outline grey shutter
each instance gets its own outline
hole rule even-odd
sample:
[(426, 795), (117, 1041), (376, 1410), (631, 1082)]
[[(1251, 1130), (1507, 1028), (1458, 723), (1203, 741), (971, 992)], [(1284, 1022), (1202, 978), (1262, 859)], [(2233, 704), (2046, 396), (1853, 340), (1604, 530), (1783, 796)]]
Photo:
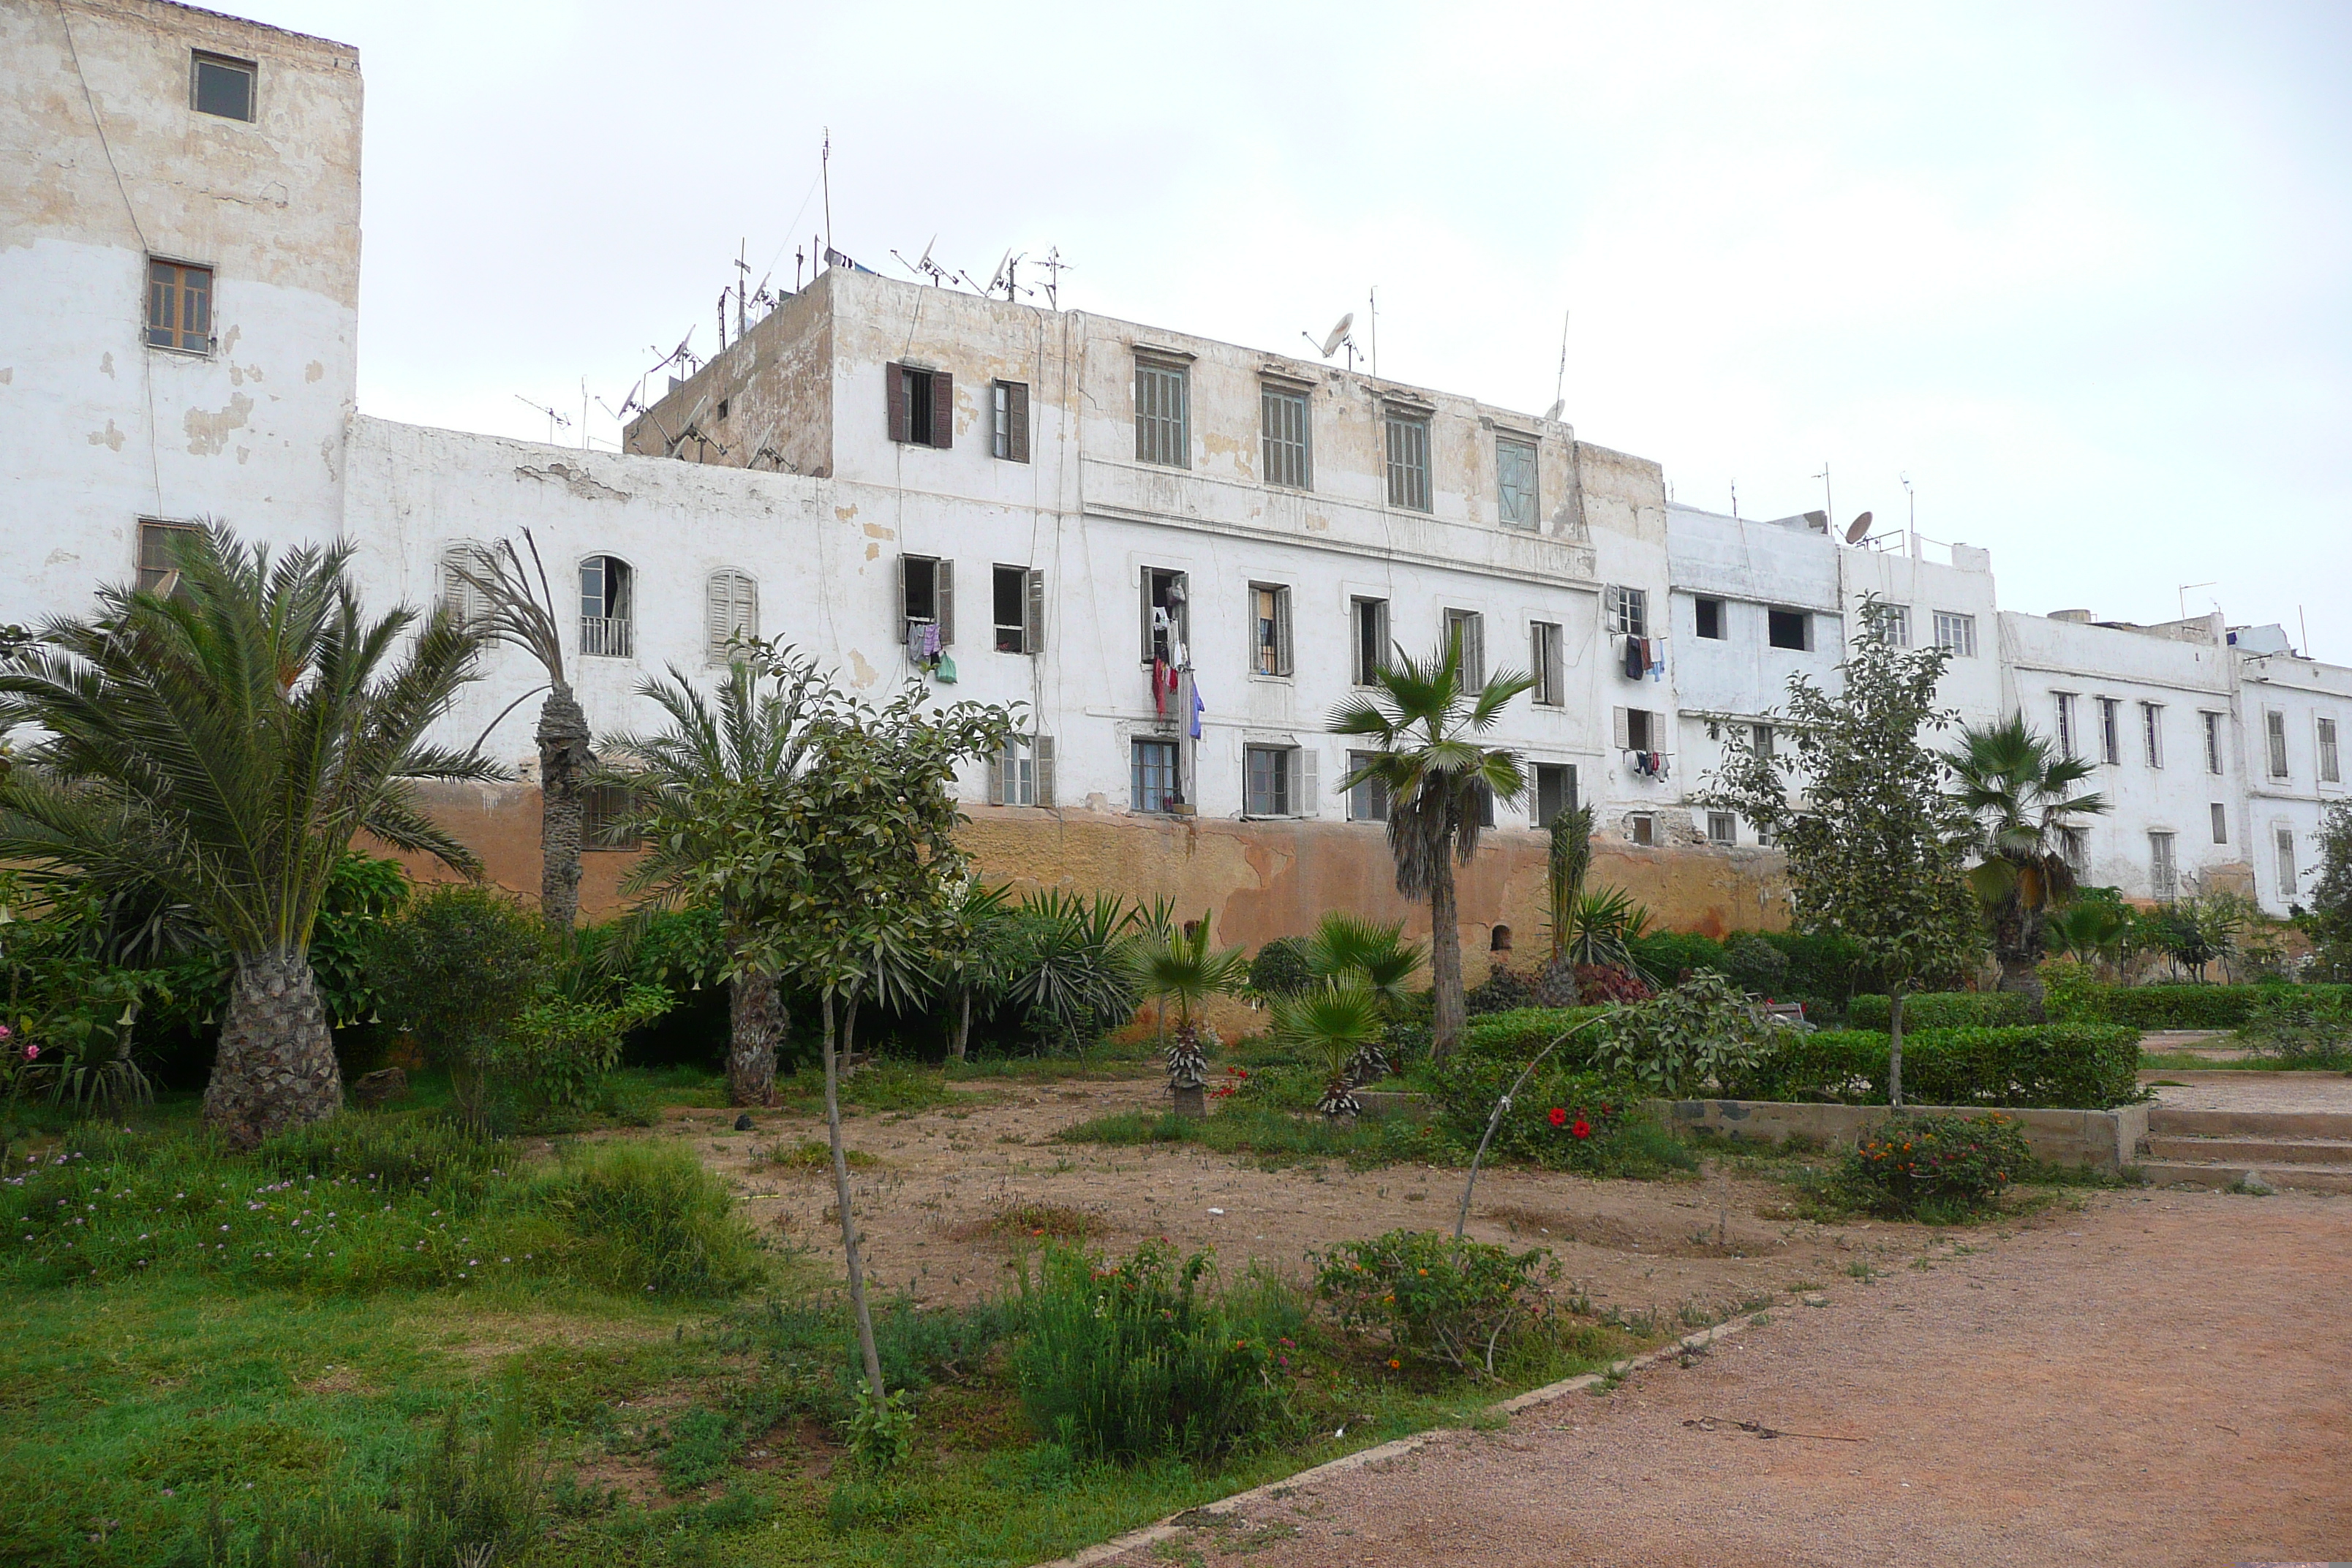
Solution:
[(706, 647), (706, 662), (712, 665), (723, 664), (727, 656), (730, 592), (730, 574), (722, 571), (711, 574), (707, 582), (706, 603), (707, 626)]
[(1291, 627), (1291, 593), (1287, 587), (1276, 590), (1276, 658), (1277, 674), (1287, 677), (1293, 674), (1292, 632)]
[(1629, 715), (1627, 708), (1618, 707), (1612, 710), (1614, 744), (1617, 749), (1623, 751), (1631, 749)]
[(940, 558), (934, 565), (935, 597), (934, 602), (935, 614), (942, 648), (953, 643), (954, 637), (954, 562)]
[(888, 438), (897, 444), (909, 441), (909, 414), (907, 392), (907, 374), (904, 367), (895, 363), (886, 366), (887, 414)]
[(949, 448), (952, 446), (953, 405), (951, 374), (944, 371), (934, 371), (931, 376), (931, 446), (938, 448)]
[(1042, 652), (1045, 615), (1045, 574), (1042, 569), (1032, 569), (1026, 572), (1023, 636), (1023, 652), (1035, 657)]
[(1000, 750), (991, 752), (987, 757), (986, 799), (988, 804), (997, 805), (1003, 805), (1004, 795), (1003, 752)]
[(1153, 571), (1147, 567), (1142, 569), (1140, 587), (1141, 638), (1141, 659), (1148, 665), (1153, 658), (1153, 630), (1151, 589)]
[(1297, 752), (1297, 776), (1294, 782), (1293, 807), (1295, 815), (1303, 817), (1319, 816), (1320, 803), (1319, 762), (1318, 751), (1310, 746), (1302, 746)]
[(1041, 734), (1033, 738), (1034, 803), (1038, 807), (1052, 807), (1055, 805), (1055, 740), (1053, 736)]
[(1008, 384), (1008, 440), (1011, 460), (1025, 463), (1030, 460), (1029, 436), (1029, 387), (1024, 384)]

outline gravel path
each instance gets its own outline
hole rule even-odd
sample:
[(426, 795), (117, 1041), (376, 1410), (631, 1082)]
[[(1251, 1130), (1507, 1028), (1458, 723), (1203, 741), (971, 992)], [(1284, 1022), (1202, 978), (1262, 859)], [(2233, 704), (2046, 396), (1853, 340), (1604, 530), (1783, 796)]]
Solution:
[[(2352, 1073), (2309, 1071), (2237, 1071), (2228, 1072), (2153, 1074), (2158, 1104), (2182, 1109), (2257, 1111), (2312, 1111), (2352, 1112)], [(2186, 1081), (2165, 1082), (2168, 1079)]]
[[(1453, 1436), (1388, 1465), (1341, 1476), (1118, 1561), (1302, 1568), (1345, 1564), (2205, 1564), (2352, 1555), (2352, 1203), (2315, 1196), (2253, 1197), (2173, 1191), (2096, 1195), (2082, 1212), (2059, 1211), (2005, 1237), (1974, 1233), (1928, 1268), (1903, 1268), (1867, 1284), (1840, 1278), (1819, 1308), (1782, 1308), (1685, 1368), (1663, 1363), (1606, 1395), (1571, 1394), (1489, 1434)], [(1792, 1435), (1772, 1439), (1688, 1424), (1709, 1418), (1761, 1423)]]

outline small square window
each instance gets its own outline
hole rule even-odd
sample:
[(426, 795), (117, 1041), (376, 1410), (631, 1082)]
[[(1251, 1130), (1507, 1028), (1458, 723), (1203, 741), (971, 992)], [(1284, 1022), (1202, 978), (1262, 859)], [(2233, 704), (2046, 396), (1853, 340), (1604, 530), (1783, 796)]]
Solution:
[(199, 112), (216, 117), (249, 122), (255, 119), (255, 92), (257, 63), (198, 51), (192, 56), (191, 107)]
[(1612, 584), (1604, 590), (1604, 602), (1610, 635), (1644, 637), (1648, 636), (1646, 614), (1646, 590)]
[(1630, 837), (1633, 844), (1643, 847), (1654, 847), (1656, 840), (1654, 817), (1648, 814), (1634, 814), (1629, 820)]
[(180, 539), (199, 531), (195, 524), (142, 519), (139, 524), (139, 551), (137, 587), (148, 590), (157, 589), (178, 571), (173, 557)]
[(150, 308), (147, 341), (150, 346), (201, 353), (210, 352), (214, 273), (209, 267), (152, 259), (149, 268)]
[(1727, 847), (1737, 844), (1737, 820), (1734, 814), (1727, 812), (1708, 812), (1706, 818), (1706, 836), (1710, 845)]
[(1776, 648), (1802, 651), (1810, 646), (1809, 631), (1810, 616), (1803, 612), (1770, 608), (1768, 612), (1768, 638), (1770, 646)]
[(1289, 748), (1250, 747), (1245, 750), (1245, 814), (1254, 817), (1286, 816), (1293, 814), (1292, 781), (1295, 750)]
[(1699, 597), (1695, 600), (1696, 637), (1709, 640), (1723, 640), (1725, 637), (1725, 603), (1721, 598)]

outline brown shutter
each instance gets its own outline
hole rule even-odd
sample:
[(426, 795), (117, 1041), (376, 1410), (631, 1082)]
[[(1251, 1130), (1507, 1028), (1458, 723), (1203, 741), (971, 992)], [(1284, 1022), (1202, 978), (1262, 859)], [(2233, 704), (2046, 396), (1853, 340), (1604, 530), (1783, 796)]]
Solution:
[(952, 446), (953, 414), (952, 376), (945, 371), (934, 371), (931, 375), (931, 446), (944, 449)]
[(1023, 640), (1023, 652), (1032, 656), (1041, 654), (1045, 616), (1045, 574), (1042, 569), (1031, 569), (1026, 574), (1024, 605), (1025, 615)]
[(1025, 463), (1030, 460), (1029, 433), (1029, 387), (1024, 384), (1010, 384), (1008, 387), (1008, 403), (1009, 447), (1011, 460)]
[(954, 639), (954, 561), (941, 558), (934, 565), (935, 600), (935, 614), (942, 647), (951, 645)]
[(895, 443), (907, 443), (909, 439), (909, 420), (907, 392), (907, 375), (904, 367), (894, 363), (886, 366), (886, 378), (888, 438)]

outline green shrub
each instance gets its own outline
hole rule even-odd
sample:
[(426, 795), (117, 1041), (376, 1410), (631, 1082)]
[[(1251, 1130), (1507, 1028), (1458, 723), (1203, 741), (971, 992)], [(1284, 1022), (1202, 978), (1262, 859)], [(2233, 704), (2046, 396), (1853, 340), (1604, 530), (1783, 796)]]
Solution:
[(627, 1031), (663, 1014), (671, 1005), (671, 994), (659, 986), (628, 984), (614, 1000), (546, 994), (526, 1005), (509, 1022), (504, 1036), (488, 1058), (492, 1070), (538, 1105), (580, 1110), (595, 1105), (603, 1082), (618, 1065), (624, 1037)]
[(1393, 1352), (1392, 1366), (1409, 1359), (1443, 1365), (1477, 1377), (1494, 1373), (1496, 1352), (1545, 1312), (1544, 1287), (1558, 1276), (1558, 1265), (1542, 1250), (1514, 1252), (1500, 1246), (1428, 1232), (1396, 1230), (1376, 1238), (1343, 1243), (1318, 1259), (1317, 1293), (1333, 1310), (1342, 1328), (1370, 1336)]
[(1249, 963), (1248, 986), (1261, 995), (1271, 998), (1292, 995), (1307, 990), (1315, 980), (1307, 957), (1306, 942), (1297, 937), (1280, 937), (1264, 944)]
[[(2123, 1026), (2052, 1025), (1931, 1031), (1905, 1037), (1904, 1070), (1906, 1100), (1918, 1104), (2106, 1109), (2137, 1100), (2138, 1031)], [(1728, 1080), (1733, 1098), (1776, 1100), (1824, 1100), (1858, 1104), (1886, 1102), (1889, 1037), (1870, 1030), (1778, 1031), (1765, 1054)]]
[(1712, 970), (1727, 975), (1730, 966), (1722, 942), (1704, 935), (1682, 932), (1651, 932), (1628, 944), (1638, 969), (1656, 982), (1667, 985), (1677, 984), (1683, 971)]
[[(1696, 1167), (1696, 1157), (1677, 1140), (1641, 1113), (1641, 1091), (1603, 1075), (1555, 1067), (1549, 1062), (1518, 1090), (1496, 1123), (1487, 1157), (1520, 1161), (1545, 1168), (1579, 1171), (1589, 1174), (1648, 1178)], [(1434, 1094), (1440, 1105), (1439, 1129), (1465, 1160), (1485, 1134), (1497, 1100), (1509, 1089), (1523, 1062), (1457, 1057), (1433, 1076)]]
[(541, 1180), (535, 1196), (541, 1206), (566, 1222), (570, 1235), (562, 1246), (571, 1272), (604, 1288), (690, 1297), (730, 1296), (757, 1281), (765, 1273), (757, 1241), (723, 1184), (682, 1147), (612, 1142), (577, 1152)]
[[(1604, 1006), (1562, 1008), (1525, 1007), (1482, 1016), (1465, 1028), (1454, 1055), (1513, 1061), (1523, 1066), (1570, 1029), (1607, 1012)], [(1554, 1055), (1553, 1059), (1581, 1065), (1590, 1061), (1600, 1031), (1587, 1028), (1570, 1038)]]
[(1738, 932), (1726, 938), (1722, 945), (1726, 973), (1735, 986), (1747, 993), (1775, 998), (1786, 990), (1791, 962), (1788, 954), (1758, 932)]
[[(2072, 965), (2053, 965), (2044, 973), (2049, 994), (2045, 1005), (2053, 1021), (2126, 1025), (2143, 1029), (2231, 1029), (2245, 1026), (2264, 999), (2285, 988), (2342, 999), (2352, 996), (2352, 985), (2312, 985), (2292, 988), (2271, 984), (2168, 984), (2119, 987), (2084, 978)], [(2047, 983), (2062, 974), (2064, 978), (2057, 984)]]
[(1614, 1010), (1594, 1031), (1601, 1037), (1592, 1059), (1601, 1069), (1665, 1098), (1685, 1098), (1710, 1085), (1726, 1084), (1766, 1050), (1768, 1025), (1759, 1011), (1719, 973), (1701, 970), (1688, 981), (1653, 998)]
[(2015, 1120), (1997, 1112), (1984, 1117), (1907, 1116), (1887, 1122), (1858, 1141), (1843, 1165), (1842, 1177), (1848, 1190), (1881, 1212), (1906, 1216), (1982, 1209), (2033, 1163), (2022, 1129)]
[[(1952, 993), (1927, 993), (1906, 996), (1904, 1010), (1906, 1041), (1912, 1033), (1948, 1029), (2024, 1025), (2032, 1022), (2030, 999), (2019, 994), (1997, 992), (1959, 992)], [(1847, 1021), (1853, 1028), (1885, 1032), (1890, 1027), (1890, 1000), (1885, 994), (1863, 994), (1853, 996), (1846, 1005)]]
[(1465, 998), (1466, 1015), (1473, 1017), (1502, 1014), (1529, 1007), (1536, 1002), (1535, 991), (1527, 979), (1507, 967), (1497, 964), (1480, 984), (1468, 990)]
[(2260, 1055), (2294, 1066), (2320, 1068), (2352, 1065), (2352, 1004), (2337, 987), (2326, 986), (2278, 987), (2261, 999), (2238, 1035)]
[(1050, 1244), (1022, 1274), (1016, 1310), (1021, 1328), (1012, 1363), (1025, 1413), (1038, 1435), (1082, 1458), (1130, 1463), (1161, 1458), (1208, 1461), (1286, 1425), (1284, 1385), (1273, 1376), (1286, 1341), (1305, 1330), (1304, 1313), (1274, 1282), (1254, 1279), (1225, 1295), (1213, 1290), (1209, 1255), (1199, 1252), (1180, 1262), (1165, 1244), (1146, 1242), (1126, 1260), (1108, 1264), (1077, 1248)]
[(304, 1178), (362, 1182), (385, 1194), (429, 1193), (454, 1205), (477, 1198), (508, 1157), (499, 1142), (446, 1115), (429, 1112), (349, 1113), (280, 1131), (259, 1146), (254, 1158), (278, 1173)]
[(474, 884), (437, 886), (414, 900), (403, 916), (375, 933), (366, 968), (388, 1023), (413, 1037), (430, 1062), (450, 1068), (460, 1102), (470, 1117), (479, 1119), (486, 1079), (513, 1022), (540, 994), (551, 973), (552, 954), (541, 919), (511, 898)]

